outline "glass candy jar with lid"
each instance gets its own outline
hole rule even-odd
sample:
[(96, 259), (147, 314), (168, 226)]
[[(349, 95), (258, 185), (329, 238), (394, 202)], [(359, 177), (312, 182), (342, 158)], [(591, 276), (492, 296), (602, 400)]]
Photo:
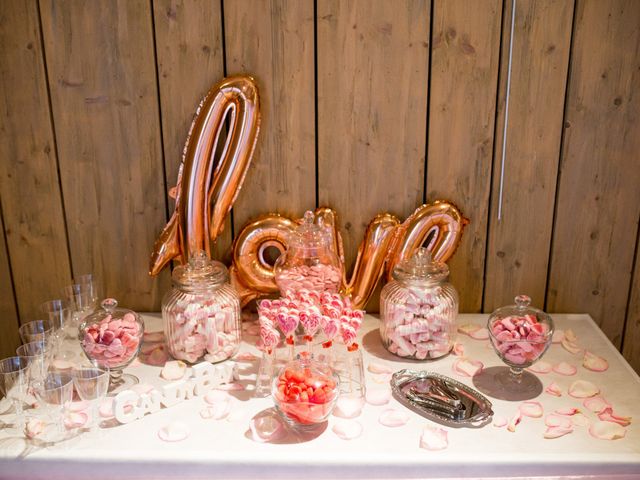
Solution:
[(458, 295), (454, 287), (447, 282), (449, 273), (448, 267), (445, 263), (432, 260), (430, 252), (425, 248), (419, 248), (413, 256), (397, 265), (392, 272), (394, 280), (385, 285), (381, 293), (380, 302), (381, 321), (380, 332), (384, 346), (392, 353), (401, 357), (422, 360), (434, 359), (448, 354), (454, 344), (455, 330), (455, 322), (458, 312)]
[(315, 291), (319, 293), (323, 292), (336, 293), (340, 288), (342, 272), (337, 254), (333, 248), (333, 241), (329, 229), (323, 226), (314, 224), (314, 213), (308, 210), (304, 216), (303, 223), (288, 236), (288, 246), (286, 251), (279, 257), (274, 266), (275, 280), (280, 292), (284, 296), (303, 290)]
[(175, 268), (172, 275), (173, 288), (165, 294), (162, 303), (162, 312), (165, 338), (169, 352), (174, 358), (192, 363), (203, 359), (212, 363), (221, 362), (233, 356), (238, 350), (241, 338), (241, 309), (239, 295), (228, 282), (228, 270), (222, 263), (209, 259), (204, 252), (197, 252), (186, 265)]

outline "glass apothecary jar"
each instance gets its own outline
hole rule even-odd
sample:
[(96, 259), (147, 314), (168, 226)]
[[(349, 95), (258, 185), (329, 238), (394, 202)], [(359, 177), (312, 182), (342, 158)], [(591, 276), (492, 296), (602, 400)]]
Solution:
[(419, 248), (413, 256), (397, 265), (392, 272), (394, 280), (385, 285), (381, 293), (380, 304), (381, 320), (380, 333), (384, 346), (392, 353), (401, 357), (422, 360), (439, 358), (449, 353), (455, 340), (455, 321), (457, 317), (459, 301), (455, 288), (447, 282), (449, 273), (448, 267), (445, 263), (432, 260), (430, 252), (425, 248)]
[(314, 223), (314, 213), (308, 210), (304, 216), (303, 223), (287, 237), (288, 246), (286, 251), (279, 257), (274, 266), (275, 280), (283, 297), (301, 290), (335, 293), (339, 290), (341, 282), (342, 272), (337, 254), (332, 247), (332, 237), (328, 228)]
[(162, 310), (165, 338), (169, 352), (174, 358), (191, 363), (195, 363), (202, 359), (214, 363), (224, 361), (237, 353), (241, 338), (241, 308), (238, 294), (228, 282), (228, 270), (222, 263), (209, 259), (204, 252), (197, 252), (187, 264), (175, 268), (172, 275), (173, 288), (165, 294), (162, 303)]

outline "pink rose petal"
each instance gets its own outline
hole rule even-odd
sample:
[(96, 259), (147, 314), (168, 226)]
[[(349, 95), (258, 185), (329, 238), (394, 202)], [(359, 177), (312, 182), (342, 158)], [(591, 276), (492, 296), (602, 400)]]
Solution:
[(459, 343), (454, 343), (452, 350), (453, 355), (460, 357), (463, 357), (465, 353), (465, 348), (463, 344)]
[(577, 337), (574, 332), (570, 329), (564, 331), (564, 338), (573, 343), (577, 343)]
[(361, 396), (349, 396), (343, 395), (338, 398), (333, 413), (334, 416), (347, 419), (358, 417), (361, 413), (365, 402)]
[(147, 364), (154, 366), (164, 366), (167, 361), (168, 361), (169, 357), (163, 345), (161, 345), (152, 351), (144, 360)]
[(481, 372), (484, 366), (482, 362), (473, 360), (470, 360), (466, 358), (460, 358), (454, 362), (453, 367), (454, 372), (462, 376), (468, 377), (472, 377)]
[(493, 418), (493, 426), (498, 428), (502, 428), (508, 424), (508, 420), (505, 417), (496, 415)]
[(143, 335), (143, 339), (144, 343), (164, 342), (165, 339), (164, 334), (162, 331), (157, 331), (155, 332), (145, 332)]
[(590, 352), (585, 350), (583, 360), (583, 366), (589, 370), (597, 372), (601, 372), (606, 371), (609, 367), (607, 360), (594, 354)]
[(397, 427), (405, 425), (409, 420), (409, 415), (405, 411), (396, 409), (385, 409), (380, 415), (378, 419), (379, 423), (385, 426), (390, 427)]
[(190, 434), (190, 429), (184, 422), (174, 421), (162, 427), (158, 432), (158, 437), (162, 440), (166, 442), (175, 442), (185, 440)]
[(436, 451), (446, 449), (448, 446), (448, 432), (442, 428), (429, 426), (425, 426), (422, 431), (420, 439), (420, 448), (431, 451)]
[(88, 419), (88, 415), (83, 412), (69, 412), (64, 418), (64, 424), (66, 429), (70, 429), (79, 428), (83, 426), (87, 423)]
[(519, 409), (518, 412), (512, 417), (511, 418), (508, 423), (507, 428), (510, 432), (515, 432), (516, 426), (521, 422), (522, 418), (522, 414)]
[(231, 401), (227, 400), (228, 401), (221, 401), (214, 404), (206, 407), (200, 411), (200, 416), (204, 419), (221, 420), (225, 418), (230, 414), (231, 410)]
[(545, 417), (545, 425), (549, 427), (558, 427), (566, 429), (572, 428), (572, 422), (571, 418), (562, 415), (550, 414)]
[(597, 414), (598, 414), (605, 410), (606, 407), (610, 406), (608, 402), (604, 398), (600, 396), (597, 396), (584, 400), (583, 405), (589, 410)]
[(391, 374), (393, 373), (393, 369), (386, 365), (379, 363), (375, 362), (371, 362), (366, 369), (370, 372), (374, 374)]
[(237, 355), (234, 359), (237, 361), (254, 361), (258, 359), (258, 357), (257, 356), (253, 354), (248, 352), (244, 352)]
[(482, 328), (472, 331), (468, 334), (471, 338), (478, 340), (487, 340), (489, 337), (489, 332), (487, 328), (486, 327), (482, 327)]
[(598, 394), (600, 391), (598, 387), (592, 383), (584, 380), (576, 380), (569, 388), (569, 395), (575, 398), (585, 398), (592, 397)]
[(26, 423), (25, 428), (25, 436), (30, 439), (34, 439), (44, 432), (46, 426), (45, 422), (37, 418), (32, 418)]
[(572, 416), (577, 414), (580, 413), (580, 410), (574, 407), (561, 407), (563, 408), (556, 409), (554, 412), (555, 414), (567, 416)]
[(562, 396), (562, 391), (560, 387), (557, 383), (553, 382), (545, 388), (545, 392), (551, 395), (559, 397)]
[(574, 366), (566, 362), (561, 362), (558, 364), (553, 366), (553, 368), (552, 368), (554, 372), (565, 376), (571, 376), (576, 374), (578, 369)]
[(590, 425), (590, 421), (585, 415), (581, 413), (577, 413), (570, 418), (572, 418), (572, 422), (574, 426), (583, 427), (587, 427)]
[(566, 350), (572, 354), (576, 354), (581, 352), (582, 351), (582, 347), (575, 343), (570, 341), (565, 337), (565, 338), (561, 343), (562, 347)]
[(391, 391), (388, 389), (368, 389), (366, 393), (366, 402), (372, 405), (378, 406), (387, 404), (391, 398)]
[(612, 440), (619, 439), (624, 437), (626, 433), (626, 429), (619, 424), (605, 421), (596, 421), (591, 425), (589, 429), (589, 433), (594, 437), (600, 439), (608, 440)]
[(471, 336), (472, 333), (477, 331), (483, 328), (485, 328), (480, 325), (476, 324), (466, 324), (458, 326), (457, 331), (466, 335)]
[(528, 368), (528, 370), (535, 373), (544, 374), (548, 373), (552, 371), (552, 366), (550, 363), (543, 361), (538, 361), (532, 365)]
[(615, 415), (611, 406), (607, 406), (602, 412), (598, 414), (598, 418), (602, 421), (616, 423), (624, 427), (630, 425), (632, 417), (624, 417)]
[(176, 361), (170, 361), (166, 363), (161, 372), (162, 378), (172, 381), (182, 379), (187, 371), (187, 365), (183, 362), (178, 360)]
[(543, 416), (543, 409), (542, 405), (538, 402), (534, 402), (530, 401), (531, 402), (525, 402), (520, 405), (519, 409), (522, 415), (534, 418), (539, 418)]
[(332, 428), (332, 430), (340, 439), (345, 440), (351, 440), (362, 436), (363, 428), (359, 421), (353, 420), (342, 420), (336, 422)]
[(548, 427), (545, 431), (543, 435), (545, 439), (553, 439), (561, 437), (574, 431), (572, 427), (566, 428), (554, 426), (555, 427)]

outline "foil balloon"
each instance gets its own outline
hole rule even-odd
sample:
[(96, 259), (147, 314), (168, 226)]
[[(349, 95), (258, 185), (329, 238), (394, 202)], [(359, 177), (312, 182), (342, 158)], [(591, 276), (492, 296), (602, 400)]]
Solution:
[[(351, 298), (353, 308), (364, 308), (386, 270), (389, 278), (395, 265), (411, 255), (431, 237), (428, 246), (436, 260), (446, 261), (453, 255), (460, 241), (464, 227), (469, 222), (451, 202), (438, 201), (420, 207), (402, 223), (390, 213), (378, 214), (369, 224), (359, 249), (351, 275), (347, 279), (342, 243), (335, 211), (325, 207), (315, 210), (315, 221), (331, 228), (335, 250), (340, 260), (343, 276), (341, 292)], [(231, 272), (232, 282), (240, 293), (242, 305), (258, 297), (276, 293), (278, 289), (275, 280), (272, 264), (263, 257), (266, 248), (275, 247), (282, 253), (287, 247), (287, 235), (300, 223), (273, 213), (260, 218), (244, 227), (234, 243)]]
[[(150, 275), (157, 275), (173, 258), (185, 263), (193, 253), (201, 250), (210, 253), (210, 239), (215, 240), (223, 230), (224, 222), (241, 188), (255, 148), (260, 126), (260, 111), (258, 90), (254, 80), (248, 76), (237, 76), (224, 79), (211, 88), (198, 107), (187, 138), (178, 175), (175, 212), (155, 243), (150, 262)], [(217, 163), (215, 154), (225, 126), (227, 130), (226, 140)]]

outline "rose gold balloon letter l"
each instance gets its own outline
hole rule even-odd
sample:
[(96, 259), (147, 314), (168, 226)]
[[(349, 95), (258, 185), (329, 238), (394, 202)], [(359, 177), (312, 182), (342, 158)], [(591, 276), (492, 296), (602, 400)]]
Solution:
[[(238, 76), (224, 79), (212, 87), (198, 107), (185, 144), (178, 179), (175, 211), (154, 245), (150, 263), (150, 275), (157, 275), (173, 258), (179, 258), (184, 264), (195, 251), (202, 250), (209, 254), (209, 242), (217, 238), (223, 229), (225, 219), (239, 192), (252, 157), (259, 131), (260, 118), (258, 89), (254, 81), (250, 76)], [(219, 162), (215, 164), (215, 153), (227, 113), (230, 119), (227, 137)]]

